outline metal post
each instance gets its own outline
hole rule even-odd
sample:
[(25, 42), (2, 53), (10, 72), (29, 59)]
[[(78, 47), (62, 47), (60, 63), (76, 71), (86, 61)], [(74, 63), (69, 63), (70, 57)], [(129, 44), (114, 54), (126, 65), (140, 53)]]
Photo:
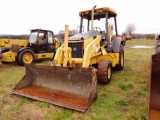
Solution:
[(107, 44), (107, 49), (109, 49), (110, 42), (109, 38), (108, 27), (108, 12), (105, 13), (106, 22), (105, 26), (106, 32), (106, 37), (105, 37)]
[(88, 22), (87, 31), (89, 31), (89, 22), (90, 22), (88, 18)]
[(64, 38), (65, 42), (64, 40), (65, 46), (66, 47), (68, 48), (68, 38), (69, 30), (69, 26), (67, 25), (65, 25), (65, 40)]
[(91, 30), (93, 30), (93, 26), (94, 14), (94, 9), (96, 8), (96, 4), (92, 9), (92, 17), (91, 21), (92, 19), (91, 23), (92, 21), (91, 26)]
[[(79, 29), (79, 33), (82, 33), (82, 26), (83, 26), (83, 15), (82, 16), (80, 20), (80, 29)], [(82, 13), (83, 14), (83, 13)]]
[(116, 37), (118, 37), (118, 33), (117, 26), (116, 15), (114, 18), (115, 25)]

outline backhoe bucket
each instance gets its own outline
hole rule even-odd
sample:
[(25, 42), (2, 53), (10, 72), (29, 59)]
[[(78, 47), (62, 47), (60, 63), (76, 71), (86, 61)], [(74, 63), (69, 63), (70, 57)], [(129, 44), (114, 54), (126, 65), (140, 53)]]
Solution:
[(160, 120), (160, 53), (159, 53), (152, 55), (151, 71), (150, 89), (150, 94), (149, 109), (149, 113), (148, 120)]
[(26, 64), (25, 68), (26, 68), (25, 74), (21, 80), (18, 83), (13, 90), (12, 93), (30, 98), (42, 101), (64, 107), (80, 111), (85, 112), (92, 103), (96, 100), (97, 96), (97, 82), (96, 75), (94, 69), (90, 68), (82, 68), (70, 67), (52, 66), (36, 65), (30, 64)]

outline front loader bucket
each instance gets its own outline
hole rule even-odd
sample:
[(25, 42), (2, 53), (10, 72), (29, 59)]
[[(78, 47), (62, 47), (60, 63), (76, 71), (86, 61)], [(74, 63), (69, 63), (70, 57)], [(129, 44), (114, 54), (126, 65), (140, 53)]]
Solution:
[(13, 90), (12, 93), (27, 97), (38, 100), (64, 107), (80, 111), (85, 112), (92, 103), (93, 102), (94, 102), (97, 97), (97, 82), (96, 75), (93, 69), (91, 68), (82, 68), (70, 67), (52, 66), (36, 65), (30, 64), (25, 65), (26, 70), (25, 74), (23, 77), (18, 83)]
[(160, 53), (159, 53), (152, 55), (151, 71), (150, 89), (150, 94), (149, 109), (149, 113), (148, 120), (160, 120)]

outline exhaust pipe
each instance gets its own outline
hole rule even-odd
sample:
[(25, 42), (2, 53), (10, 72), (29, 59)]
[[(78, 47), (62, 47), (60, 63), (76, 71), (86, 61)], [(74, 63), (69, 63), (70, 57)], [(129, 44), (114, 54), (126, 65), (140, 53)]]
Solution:
[(93, 30), (94, 24), (93, 26), (94, 22), (94, 11), (96, 7), (96, 4), (92, 9), (92, 14), (91, 27), (92, 32)]

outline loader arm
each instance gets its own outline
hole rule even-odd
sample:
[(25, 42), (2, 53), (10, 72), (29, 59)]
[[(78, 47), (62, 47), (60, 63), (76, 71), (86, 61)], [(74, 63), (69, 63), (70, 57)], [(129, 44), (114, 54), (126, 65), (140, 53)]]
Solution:
[[(91, 62), (90, 63), (91, 58), (95, 57), (94, 56), (102, 54), (101, 52), (97, 53), (99, 52), (96, 52), (97, 47), (100, 42), (102, 38), (102, 36), (101, 35), (97, 35), (97, 37), (89, 44), (88, 45), (85, 49), (84, 54), (83, 60), (83, 64), (82, 67), (89, 67), (89, 65)], [(108, 34), (110, 43), (111, 43), (113, 35), (113, 25), (111, 24), (109, 24), (109, 29), (108, 27), (109, 31)], [(103, 54), (107, 54), (105, 50), (104, 51), (104, 47), (103, 45), (101, 49), (103, 50)]]
[[(100, 54), (102, 53), (98, 53), (96, 50), (98, 46), (98, 45), (100, 42), (102, 38), (102, 36), (101, 35), (97, 35), (97, 36), (91, 43), (86, 46), (84, 53), (83, 62), (82, 67), (89, 67), (91, 58), (94, 56), (92, 55)], [(100, 50), (100, 47), (99, 48)]]

